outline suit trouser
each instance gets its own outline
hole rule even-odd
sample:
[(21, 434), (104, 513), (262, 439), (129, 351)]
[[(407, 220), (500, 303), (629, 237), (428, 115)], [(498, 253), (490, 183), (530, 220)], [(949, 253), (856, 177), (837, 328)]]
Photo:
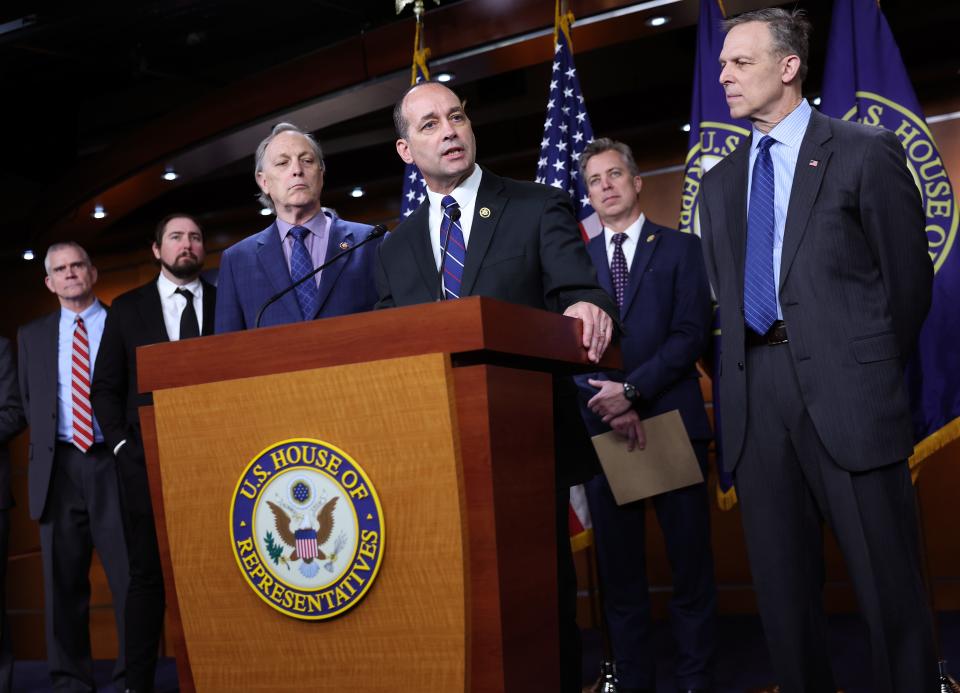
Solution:
[[(589, 482), (586, 488), (596, 540), (598, 564), (603, 586), (604, 611), (609, 629), (620, 683), (627, 688), (656, 689), (655, 656), (646, 565), (645, 536), (645, 501), (617, 506), (605, 475), (599, 475)], [(672, 573), (673, 592), (670, 602), (670, 625), (677, 648), (674, 677), (678, 689), (708, 689), (712, 687), (714, 653), (716, 644), (716, 591), (710, 538), (709, 501), (705, 482), (654, 496), (651, 500), (663, 535)], [(706, 471), (708, 442), (693, 441), (702, 470)]]
[(748, 419), (744, 448), (734, 474), (759, 608), (774, 669), (783, 693), (833, 693), (836, 689), (829, 661), (822, 597), (824, 576), (822, 526), (824, 519), (832, 529), (840, 547), (870, 636), (874, 690), (892, 693), (928, 693), (937, 689), (937, 668), (929, 603), (921, 574), (916, 501), (907, 464), (903, 461), (863, 472), (850, 472), (837, 465), (821, 442), (805, 406), (787, 345), (757, 346), (747, 351)]
[(45, 590), (45, 616), (47, 655), (54, 691), (91, 691), (95, 689), (89, 632), (90, 587), (89, 574), (94, 546), (99, 556), (111, 590), (118, 634), (119, 651), (113, 679), (122, 684), (125, 670), (123, 613), (128, 582), (128, 568), (114, 458), (102, 444), (97, 444), (85, 454), (70, 444), (57, 443), (50, 485), (44, 513), (40, 520), (40, 533)]
[(0, 693), (9, 693), (12, 689), (13, 660), (12, 641), (6, 609), (6, 572), (9, 544), (9, 510), (4, 508), (0, 510)]
[(126, 624), (127, 686), (139, 693), (153, 691), (160, 642), (162, 633), (165, 602), (164, 585), (154, 518), (144, 457), (128, 443), (118, 451), (118, 464), (124, 520), (124, 529), (129, 557), (130, 582), (126, 602)]

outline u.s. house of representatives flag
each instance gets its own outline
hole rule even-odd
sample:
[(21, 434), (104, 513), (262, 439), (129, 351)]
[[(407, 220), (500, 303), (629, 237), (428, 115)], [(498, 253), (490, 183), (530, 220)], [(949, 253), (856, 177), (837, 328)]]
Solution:
[(891, 30), (876, 0), (834, 0), (825, 71), (821, 110), (828, 115), (890, 130), (898, 136), (905, 150), (907, 165), (921, 193), (926, 216), (926, 228), (930, 254), (935, 270), (932, 307), (922, 330), (917, 350), (908, 367), (908, 380), (911, 396), (916, 447), (910, 461), (913, 471), (927, 457), (960, 435), (960, 313), (960, 252), (955, 246), (959, 219), (955, 193), (910, 81)]
[[(724, 16), (723, 6), (719, 0), (701, 0), (697, 34), (697, 45), (688, 147), (682, 191), (680, 220), (678, 225), (679, 231), (701, 235), (697, 212), (700, 196), (700, 186), (703, 176), (710, 168), (735, 149), (750, 135), (749, 124), (731, 118), (720, 79), (719, 57), (723, 42), (720, 24)], [(715, 311), (713, 335), (713, 406), (718, 478), (717, 500), (720, 508), (729, 509), (737, 502), (732, 477), (724, 471), (721, 458), (719, 391), (717, 377), (721, 345), (718, 316)]]

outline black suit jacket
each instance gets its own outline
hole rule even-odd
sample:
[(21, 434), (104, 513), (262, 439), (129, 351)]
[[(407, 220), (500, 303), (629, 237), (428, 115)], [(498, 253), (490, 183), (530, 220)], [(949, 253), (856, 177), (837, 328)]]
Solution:
[[(9, 441), (25, 427), (26, 423), (20, 398), (13, 350), (10, 341), (0, 337), (0, 511), (13, 507), (13, 498), (10, 486), (10, 462), (8, 446)], [(0, 560), (6, 560), (6, 555), (0, 555)]]
[[(169, 341), (163, 317), (161, 302), (156, 279), (120, 296), (114, 301), (108, 314), (95, 366), (91, 390), (91, 399), (95, 414), (107, 444), (112, 450), (125, 439), (138, 453), (142, 448), (138, 407), (152, 404), (151, 395), (138, 393), (137, 379), (136, 349), (140, 346)], [(203, 322), (201, 335), (213, 335), (216, 298), (216, 288), (201, 278), (203, 286)]]
[[(566, 192), (538, 184), (502, 178), (484, 169), (477, 195), (461, 289), (461, 296), (484, 296), (560, 313), (579, 300), (593, 303), (617, 320), (617, 306), (599, 285)], [(378, 308), (410, 305), (435, 301), (439, 291), (438, 273), (429, 236), (429, 203), (424, 203), (389, 235), (381, 245), (377, 264)], [(577, 389), (570, 378), (558, 378), (555, 382), (555, 426), (559, 484), (576, 483), (592, 476), (599, 467), (577, 407)]]
[[(867, 470), (909, 457), (913, 447), (910, 407), (902, 371), (930, 306), (933, 276), (920, 194), (905, 164), (905, 154), (896, 136), (888, 130), (832, 119), (814, 110), (799, 152), (787, 214), (778, 294), (789, 337), (788, 347), (805, 404), (823, 444), (840, 466), (851, 471)], [(748, 406), (764, 406), (747, 402), (743, 295), (747, 208), (748, 140), (705, 175), (701, 191), (700, 219), (707, 270), (720, 306), (722, 337), (720, 392), (725, 466), (732, 471), (742, 451)]]

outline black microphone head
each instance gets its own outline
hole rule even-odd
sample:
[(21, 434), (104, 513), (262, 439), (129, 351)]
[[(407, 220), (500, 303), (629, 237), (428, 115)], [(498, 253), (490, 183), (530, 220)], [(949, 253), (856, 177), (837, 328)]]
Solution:
[(461, 216), (461, 211), (459, 206), (450, 212), (449, 217), (453, 223), (457, 222)]
[(368, 235), (368, 238), (374, 239), (382, 236), (388, 233), (388, 229), (382, 224), (376, 224), (373, 228)]

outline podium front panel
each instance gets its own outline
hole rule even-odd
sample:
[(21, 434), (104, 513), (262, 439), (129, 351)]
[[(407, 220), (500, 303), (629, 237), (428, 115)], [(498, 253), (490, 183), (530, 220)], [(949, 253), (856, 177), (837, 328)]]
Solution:
[[(464, 547), (466, 523), (452, 371), (448, 355), (432, 354), (223, 381), (156, 391), (154, 401), (166, 527), (180, 613), (197, 691), (314, 689), (380, 691), (421, 690), (464, 690), (466, 674), (468, 578)], [(311, 439), (355, 462), (379, 497), (381, 528), (361, 554), (372, 557), (375, 548), (382, 551), (376, 578), (363, 571), (342, 592), (366, 590), (348, 611), (318, 620), (304, 620), (281, 613), (286, 590), (276, 586), (260, 589), (241, 569), (242, 554), (232, 533), (246, 521), (231, 522), (231, 513), (254, 488), (243, 486), (242, 477), (257, 457), (292, 439)], [(332, 503), (306, 476), (302, 482), (294, 470), (319, 462), (280, 456), (282, 470), (265, 465), (253, 479), (282, 474), (289, 502), (276, 501), (271, 527), (261, 506), (256, 538), (262, 541), (269, 530), (273, 573), (308, 582), (335, 562), (342, 537), (363, 528), (349, 527), (349, 498)], [(294, 597), (286, 599), (292, 610), (305, 605)], [(323, 509), (332, 509), (327, 526), (324, 535)], [(339, 597), (325, 596), (324, 606), (333, 605)], [(358, 479), (350, 477), (345, 486), (355, 489)], [(310, 559), (309, 550), (326, 555)]]

